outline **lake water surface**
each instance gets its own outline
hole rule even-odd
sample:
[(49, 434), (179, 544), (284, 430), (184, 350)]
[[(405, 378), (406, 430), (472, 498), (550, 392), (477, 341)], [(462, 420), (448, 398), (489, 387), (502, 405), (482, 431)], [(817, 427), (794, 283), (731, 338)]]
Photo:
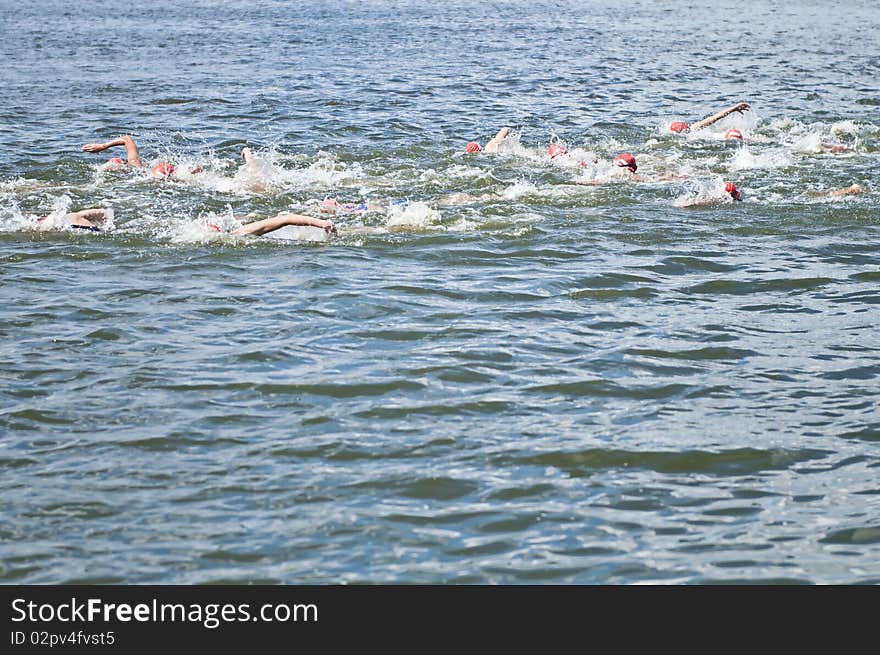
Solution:
[[(0, 583), (550, 583), (555, 584), (880, 583), (880, 87), (880, 11), (875, 3), (747, 0), (731, 8), (674, 2), (157, 1), (135, 8), (112, 2), (2, 2), (0, 9), (0, 433)], [(258, 239), (219, 234), (205, 226), (287, 211), (319, 216), (326, 197), (383, 207), (335, 215), (336, 239), (311, 228), (289, 228)], [(185, 174), (165, 181), (101, 166), (115, 152), (84, 154), (81, 145), (132, 133), (146, 161), (173, 160)], [(96, 206), (113, 208), (112, 226), (99, 232), (36, 230), (36, 217)], [(699, 133), (676, 135), (664, 129), (673, 120), (693, 121), (741, 100), (752, 106)], [(602, 183), (609, 157), (634, 152), (646, 182)], [(499, 154), (467, 155), (467, 141), (485, 142), (504, 124), (514, 128), (509, 147)], [(244, 145), (265, 161), (256, 184), (239, 173)], [(544, 152), (553, 139), (580, 155), (551, 161)], [(864, 191), (854, 196), (813, 195), (855, 183)], [(745, 197), (736, 204), (718, 189), (734, 181)], [(744, 143), (721, 138), (729, 126), (744, 131)]]

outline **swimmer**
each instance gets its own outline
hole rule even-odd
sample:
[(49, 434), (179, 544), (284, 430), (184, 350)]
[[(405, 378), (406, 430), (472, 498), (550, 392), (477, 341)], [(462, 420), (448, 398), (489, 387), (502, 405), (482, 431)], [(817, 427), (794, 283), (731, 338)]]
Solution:
[(827, 196), (837, 196), (856, 195), (862, 193), (863, 189), (860, 185), (854, 183), (850, 186), (841, 188), (807, 192), (807, 195), (814, 197)]
[(719, 182), (712, 188), (704, 188), (690, 195), (681, 197), (674, 201), (673, 206), (681, 208), (709, 206), (727, 202), (728, 195), (734, 203), (739, 202), (743, 200), (743, 195), (733, 182)]
[(481, 152), (492, 153), (496, 153), (507, 138), (510, 132), (510, 127), (502, 127), (494, 137), (483, 147), (477, 142), (469, 142), (466, 146), (465, 151), (472, 154)]
[(568, 149), (563, 145), (557, 142), (552, 142), (549, 146), (547, 150), (547, 154), (550, 159), (554, 159), (557, 157), (568, 154)]
[[(244, 224), (228, 233), (235, 235), (249, 235), (260, 236), (287, 226), (309, 226), (323, 229), (327, 234), (337, 235), (338, 231), (332, 221), (288, 212), (282, 212), (273, 217)], [(209, 228), (218, 232), (224, 232), (217, 224), (208, 223)]]
[(615, 167), (615, 175), (622, 176), (626, 179), (639, 182), (647, 181), (644, 177), (637, 174), (636, 172), (638, 168), (635, 157), (631, 153), (626, 152), (616, 155), (612, 162)]
[(453, 192), (436, 200), (435, 204), (439, 206), (455, 206), (475, 203), (478, 202), (487, 202), (501, 199), (502, 196), (491, 193), (487, 193), (478, 195), (474, 195), (464, 192)]
[[(127, 165), (136, 168), (146, 168), (146, 165), (140, 157), (137, 144), (130, 135), (125, 135), (104, 143), (89, 143), (82, 146), (82, 151), (93, 153), (100, 152), (112, 147), (124, 146), (126, 151), (126, 162), (117, 157), (109, 159), (106, 165), (114, 169), (119, 169)], [(165, 161), (160, 161), (149, 170), (152, 176), (160, 178), (167, 178), (175, 173), (176, 167), (172, 163)], [(189, 171), (193, 174), (200, 173), (203, 169), (199, 165)]]
[(320, 202), (319, 210), (323, 213), (337, 214), (341, 213), (346, 214), (350, 214), (370, 212), (381, 212), (386, 210), (386, 205), (371, 202), (357, 203), (341, 203), (334, 198), (326, 197)]
[(697, 131), (705, 128), (724, 118), (730, 114), (736, 112), (741, 113), (748, 110), (750, 107), (749, 103), (740, 102), (699, 121), (691, 124), (681, 121), (675, 121), (668, 126), (668, 130), (676, 133)]
[(98, 226), (113, 218), (113, 214), (112, 210), (104, 208), (91, 208), (76, 212), (68, 213), (63, 216), (55, 216), (51, 215), (37, 219), (38, 226), (39, 231), (57, 230), (67, 228), (67, 227), (97, 232), (102, 229)]
[(733, 139), (742, 141), (743, 137), (742, 133), (739, 129), (735, 128), (730, 128), (725, 132), (724, 137), (725, 140)]
[[(612, 161), (614, 168), (609, 177), (590, 180), (574, 180), (578, 183), (587, 184), (600, 184), (614, 180), (625, 180), (637, 182), (668, 182), (688, 179), (690, 175), (668, 171), (648, 176), (636, 173), (638, 167), (635, 156), (625, 151), (616, 156)], [(587, 166), (587, 162), (580, 162), (580, 166)], [(593, 163), (598, 163), (598, 159), (594, 158)]]
[(598, 185), (620, 179), (639, 182), (643, 182), (648, 181), (645, 177), (636, 173), (638, 167), (635, 156), (628, 152), (624, 152), (617, 155), (612, 161), (613, 168), (611, 173), (607, 176), (603, 178), (575, 179), (574, 181), (579, 184)]
[(367, 201), (359, 203), (341, 203), (334, 198), (326, 197), (319, 203), (319, 212), (331, 214), (359, 214), (369, 212), (382, 212), (386, 213), (396, 209), (403, 210), (407, 208), (409, 204), (409, 200), (405, 198), (393, 199), (387, 199), (381, 202), (375, 202)]
[(235, 174), (230, 182), (232, 188), (259, 193), (263, 193), (267, 191), (275, 174), (275, 167), (269, 162), (256, 156), (249, 147), (244, 147), (241, 152), (244, 163)]

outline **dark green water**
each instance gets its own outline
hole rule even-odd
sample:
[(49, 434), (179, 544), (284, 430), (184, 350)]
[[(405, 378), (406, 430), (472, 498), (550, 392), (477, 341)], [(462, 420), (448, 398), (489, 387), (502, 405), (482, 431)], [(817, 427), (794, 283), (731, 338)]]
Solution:
[[(5, 93), (0, 119), (0, 577), (3, 583), (123, 582), (128, 583), (879, 583), (880, 579), (880, 309), (880, 87), (880, 10), (866, 2), (740, 3), (737, 15), (698, 4), (559, 2), (160, 2), (136, 10), (108, 2), (0, 3), (0, 77)], [(319, 202), (327, 196), (347, 202), (409, 200), (408, 206), (335, 216), (337, 239), (305, 227), (252, 239), (214, 233), (205, 224), (288, 210), (320, 217)], [(168, 159), (206, 172), (167, 180), (101, 168), (109, 155), (81, 153), (81, 144), (134, 134), (148, 163)], [(34, 217), (95, 206), (113, 208), (113, 226), (99, 233), (37, 230)], [(624, 150), (635, 153), (646, 183), (577, 184), (608, 173), (605, 160)], [(671, 120), (695, 120), (742, 99), (753, 107), (691, 137), (664, 131)], [(465, 155), (465, 142), (488, 140), (502, 124), (514, 128), (512, 144), (498, 155)], [(601, 162), (584, 168), (573, 158), (551, 161), (544, 153), (552, 137)], [(244, 145), (266, 160), (254, 186), (239, 170)], [(745, 193), (743, 203), (726, 200), (718, 185), (730, 179)], [(811, 194), (855, 183), (864, 191), (852, 197)], [(744, 144), (720, 138), (732, 125), (744, 130)], [(695, 197), (718, 200), (705, 206), (682, 207)], [(847, 152), (832, 154), (822, 144), (846, 144)], [(688, 179), (659, 181), (669, 171)]]

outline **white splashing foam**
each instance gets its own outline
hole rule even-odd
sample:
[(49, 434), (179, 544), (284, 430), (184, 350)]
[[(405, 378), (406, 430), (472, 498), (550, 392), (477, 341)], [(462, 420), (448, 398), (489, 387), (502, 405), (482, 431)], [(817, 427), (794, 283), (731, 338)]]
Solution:
[(324, 229), (308, 226), (294, 226), (288, 225), (263, 236), (277, 240), (308, 242), (323, 242), (329, 240), (330, 237)]
[(212, 229), (203, 221), (185, 221), (161, 231), (174, 243), (180, 244), (205, 243), (222, 239), (223, 235)]
[(456, 164), (445, 169), (439, 179), (456, 180), (485, 179), (491, 177), (491, 171), (473, 166)]
[(391, 206), (389, 209), (389, 217), (386, 223), (386, 227), (397, 227), (431, 229), (446, 229), (440, 224), (441, 216), (439, 212), (423, 202), (413, 202), (403, 206)]
[(64, 229), (69, 227), (71, 223), (67, 217), (72, 201), (68, 196), (63, 195), (53, 199), (53, 209), (37, 226), (40, 231), (51, 230)]
[(767, 169), (782, 168), (791, 165), (792, 159), (789, 153), (780, 149), (769, 150), (763, 153), (756, 155), (752, 153), (748, 146), (744, 145), (737, 149), (728, 166), (729, 170), (734, 171), (752, 169)]
[(725, 190), (725, 182), (719, 177), (710, 182), (702, 182), (698, 180), (692, 180), (687, 183), (687, 191), (673, 201), (673, 206), (681, 208), (705, 206), (719, 204), (731, 203), (735, 202)]
[(793, 142), (791, 147), (792, 151), (802, 153), (818, 153), (822, 151), (823, 142), (821, 134), (814, 132), (806, 134)]
[(564, 168), (574, 169), (578, 169), (595, 162), (598, 158), (594, 152), (581, 148), (572, 148), (565, 153), (552, 158), (547, 157), (548, 161), (553, 165)]
[(283, 159), (273, 148), (267, 152), (256, 155), (248, 162), (241, 165), (231, 178), (213, 172), (191, 173), (180, 176), (183, 180), (225, 193), (250, 194), (276, 193), (320, 187), (331, 188), (347, 181), (361, 177), (363, 173), (359, 165), (347, 165), (338, 161), (329, 153), (319, 152), (316, 160), (304, 168), (287, 168)]
[(542, 194), (539, 189), (535, 184), (524, 181), (518, 181), (503, 190), (501, 194), (504, 199), (511, 200), (516, 200), (525, 196), (538, 196)]
[(4, 197), (4, 201), (0, 208), (0, 231), (7, 231), (12, 232), (27, 229), (32, 229), (36, 227), (35, 218), (24, 215), (15, 201), (11, 199), (7, 202)]
[(854, 121), (841, 121), (832, 124), (829, 130), (832, 135), (841, 135), (839, 134), (856, 135), (861, 131), (859, 126)]
[(573, 178), (574, 182), (580, 184), (597, 184), (620, 183), (627, 181), (627, 174), (624, 173), (622, 168), (615, 166), (609, 159), (601, 159), (597, 162), (588, 162), (587, 165), (582, 167), (582, 172)]

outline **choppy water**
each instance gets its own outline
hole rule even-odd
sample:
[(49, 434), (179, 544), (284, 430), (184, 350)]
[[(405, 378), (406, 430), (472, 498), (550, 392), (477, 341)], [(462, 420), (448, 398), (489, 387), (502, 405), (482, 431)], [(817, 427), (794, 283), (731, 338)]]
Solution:
[[(158, 2), (134, 9), (109, 2), (0, 3), (3, 104), (0, 110), (0, 582), (564, 583), (880, 582), (880, 409), (880, 189), (875, 171), (880, 159), (880, 9), (868, 2), (740, 2), (736, 11), (670, 2)], [(335, 217), (341, 236), (327, 241), (316, 230), (287, 228), (276, 238), (238, 238), (209, 231), (205, 222), (234, 225), (231, 217), (291, 210), (315, 215), (327, 195), (348, 202), (404, 200), (410, 205)], [(675, 182), (580, 185), (574, 179), (603, 172), (543, 155), (552, 137), (601, 160), (628, 149), (648, 177), (669, 171), (690, 176)], [(107, 156), (82, 153), (81, 144), (133, 133), (149, 163), (168, 158), (206, 173), (167, 181), (101, 168)], [(112, 207), (113, 227), (100, 233), (36, 231), (33, 217), (91, 206)], [(753, 108), (690, 138), (662, 130), (673, 119), (694, 120), (742, 99)], [(499, 155), (464, 155), (466, 141), (486, 141), (502, 124), (514, 127), (513, 146)], [(267, 161), (255, 187), (238, 173), (245, 144)], [(849, 198), (810, 195), (854, 182), (865, 191)], [(726, 179), (744, 191), (743, 203), (721, 202)], [(720, 138), (731, 125), (747, 134), (744, 145)], [(705, 207), (680, 207), (694, 197), (720, 200)], [(825, 152), (822, 143), (848, 145), (843, 155)]]

